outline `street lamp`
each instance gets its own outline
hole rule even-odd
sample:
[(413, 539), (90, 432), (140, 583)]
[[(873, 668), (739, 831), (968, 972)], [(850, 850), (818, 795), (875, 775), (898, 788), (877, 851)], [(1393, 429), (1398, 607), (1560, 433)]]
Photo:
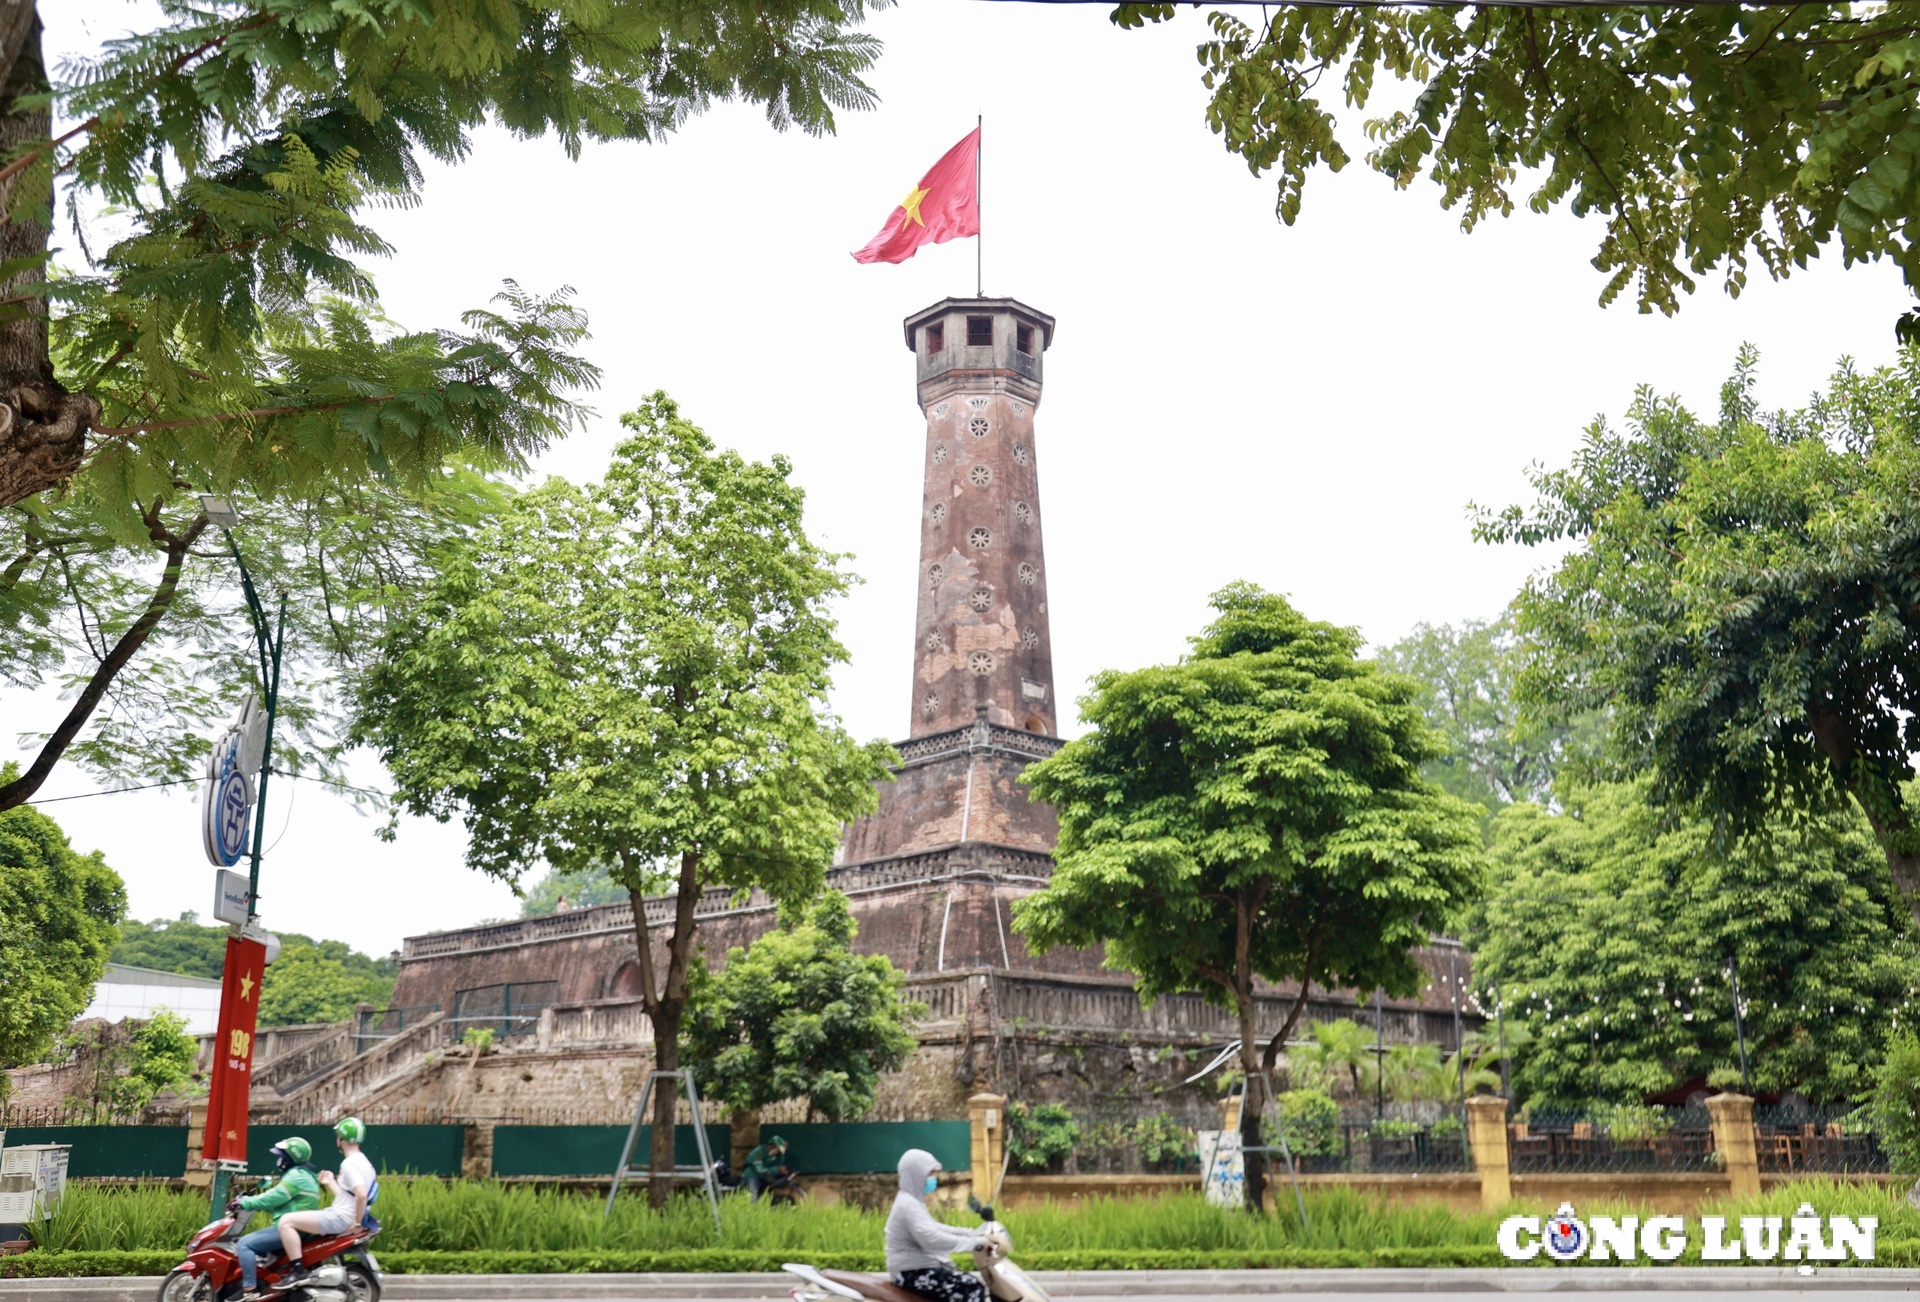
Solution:
[(1726, 971), (1730, 982), (1743, 1088), (1750, 1097), (1753, 1092), (1749, 1071), (1738, 977), (1736, 956), (1730, 950), (1726, 962)]
[[(287, 593), (280, 591), (277, 615), (270, 635), (268, 619), (232, 531), (239, 523), (238, 513), (224, 495), (204, 494), (198, 498), (208, 522), (220, 528), (238, 567), (252, 629), (265, 708), (265, 720), (255, 798), (245, 924), (228, 945), (228, 970), (224, 972), (220, 1027), (231, 1043), (217, 1043), (212, 1093), (226, 1097), (228, 1092), (220, 1083), (224, 1063), (242, 1074), (226, 1078), (231, 1081), (231, 1103), (239, 1112), (239, 1127), (228, 1127), (223, 1113), (220, 1128), (243, 1131), (249, 1106), (253, 1035), (256, 1025), (258, 990), (250, 959), (233, 960), (248, 951), (236, 941), (262, 941), (261, 962), (271, 962), (279, 946), (258, 927), (257, 901), (264, 836), (265, 812), (280, 681)], [(233, 1169), (245, 1170), (245, 1160), (220, 1150), (210, 1099), (207, 1154), (218, 1154), (212, 1192), (213, 1216), (217, 1219), (227, 1199)]]

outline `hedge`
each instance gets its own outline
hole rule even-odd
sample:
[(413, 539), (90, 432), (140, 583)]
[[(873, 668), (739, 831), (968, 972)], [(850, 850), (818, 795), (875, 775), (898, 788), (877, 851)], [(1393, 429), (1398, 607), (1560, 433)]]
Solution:
[[(776, 1273), (785, 1261), (797, 1258), (821, 1268), (877, 1272), (884, 1268), (881, 1253), (788, 1253), (717, 1249), (667, 1252), (624, 1251), (480, 1252), (401, 1251), (375, 1255), (387, 1273), (422, 1275), (626, 1273)], [(1506, 1264), (1492, 1244), (1373, 1249), (1282, 1249), (1266, 1251), (1095, 1250), (1015, 1254), (1024, 1268), (1041, 1271), (1497, 1267)], [(160, 1276), (180, 1262), (181, 1253), (160, 1251), (31, 1252), (0, 1258), (0, 1278)], [(1875, 1266), (1920, 1266), (1920, 1238), (1879, 1242)]]

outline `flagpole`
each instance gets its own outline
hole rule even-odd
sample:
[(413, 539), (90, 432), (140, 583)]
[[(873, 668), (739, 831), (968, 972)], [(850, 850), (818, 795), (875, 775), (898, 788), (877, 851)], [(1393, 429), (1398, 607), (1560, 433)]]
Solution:
[(981, 137), (976, 148), (976, 219), (980, 224), (980, 229), (976, 234), (976, 298), (984, 298), (983, 285), (983, 212), (981, 206), (981, 190), (982, 170), (981, 155), (984, 147), (983, 114), (977, 114), (977, 131)]

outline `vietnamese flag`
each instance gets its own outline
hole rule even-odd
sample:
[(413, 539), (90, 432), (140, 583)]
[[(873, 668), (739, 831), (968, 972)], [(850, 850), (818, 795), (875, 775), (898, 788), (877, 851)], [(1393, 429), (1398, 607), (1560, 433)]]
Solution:
[(266, 963), (266, 949), (259, 940), (229, 935), (222, 974), (222, 995), (215, 1041), (202, 1155), (207, 1159), (245, 1161), (249, 1112), (250, 1080), (261, 983)]
[(947, 152), (908, 193), (872, 240), (852, 257), (863, 265), (878, 262), (899, 263), (914, 255), (922, 246), (980, 234), (978, 171), (981, 131), (978, 127)]

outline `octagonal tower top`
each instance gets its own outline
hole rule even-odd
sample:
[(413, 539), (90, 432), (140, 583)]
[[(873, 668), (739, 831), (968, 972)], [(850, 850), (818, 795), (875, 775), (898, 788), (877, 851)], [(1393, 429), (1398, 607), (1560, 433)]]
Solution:
[(1003, 392), (1016, 395), (1037, 406), (1042, 388), (1042, 355), (1051, 342), (1055, 324), (1052, 317), (1011, 298), (949, 298), (909, 316), (903, 323), (907, 346), (915, 352), (918, 398), (923, 409), (952, 392)]

